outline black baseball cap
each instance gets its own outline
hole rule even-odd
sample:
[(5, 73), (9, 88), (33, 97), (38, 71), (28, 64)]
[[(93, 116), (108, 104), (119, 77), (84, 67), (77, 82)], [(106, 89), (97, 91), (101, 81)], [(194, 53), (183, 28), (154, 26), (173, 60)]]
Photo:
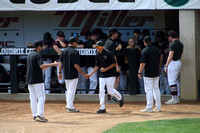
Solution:
[(63, 31), (58, 31), (57, 34), (57, 36), (61, 37), (65, 37), (65, 35)]
[(143, 29), (142, 34), (145, 36), (150, 36), (150, 32), (149, 29)]
[(140, 30), (138, 29), (134, 29), (133, 33), (137, 33), (141, 34)]
[(76, 37), (70, 37), (69, 40), (70, 45), (71, 44), (75, 42), (79, 42), (78, 41)]
[(100, 46), (100, 47), (104, 46), (104, 43), (102, 41), (98, 41), (96, 44), (96, 46)]

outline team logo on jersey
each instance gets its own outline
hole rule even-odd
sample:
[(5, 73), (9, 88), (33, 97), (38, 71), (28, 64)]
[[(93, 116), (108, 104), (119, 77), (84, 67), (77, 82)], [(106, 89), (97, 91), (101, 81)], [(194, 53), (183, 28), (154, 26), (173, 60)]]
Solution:
[(107, 60), (107, 56), (103, 56), (105, 60)]
[(164, 0), (166, 3), (170, 5), (175, 7), (179, 7), (184, 5), (190, 1), (188, 0)]

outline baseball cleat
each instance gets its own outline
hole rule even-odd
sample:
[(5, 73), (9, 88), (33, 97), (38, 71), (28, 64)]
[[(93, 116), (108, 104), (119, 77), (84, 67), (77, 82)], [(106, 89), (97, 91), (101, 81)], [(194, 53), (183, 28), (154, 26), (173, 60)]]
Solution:
[(161, 112), (161, 109), (159, 109), (155, 108), (154, 111), (159, 112)]
[(151, 109), (150, 109), (144, 108), (146, 109), (141, 110), (141, 112), (146, 113), (150, 113), (155, 112)]
[(99, 113), (106, 113), (106, 109), (102, 109), (104, 110), (100, 109), (96, 112)]
[(76, 109), (72, 109), (68, 108), (65, 110), (69, 113), (74, 113), (72, 112), (76, 113), (80, 112), (80, 111)]
[(118, 104), (120, 102), (114, 97), (111, 99), (106, 101), (107, 104)]
[(36, 118), (38, 117), (34, 116), (32, 121), (36, 121)]
[(45, 119), (45, 118), (41, 116), (37, 116), (36, 119), (36, 121), (45, 122), (49, 121), (47, 120), (49, 119)]
[(172, 99), (169, 100), (164, 103), (166, 104), (175, 104), (179, 103), (179, 101), (172, 98)]
[(119, 106), (122, 107), (124, 104), (124, 98), (122, 94), (122, 98), (119, 102)]

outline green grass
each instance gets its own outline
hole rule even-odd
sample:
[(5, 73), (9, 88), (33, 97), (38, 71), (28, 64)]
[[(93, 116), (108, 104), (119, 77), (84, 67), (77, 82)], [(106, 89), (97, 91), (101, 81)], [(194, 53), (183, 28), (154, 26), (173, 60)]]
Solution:
[(181, 119), (163, 120), (157, 120), (142, 122), (124, 123), (119, 124), (114, 127), (110, 129), (105, 131), (104, 133), (200, 133), (200, 118), (195, 118), (193, 119)]

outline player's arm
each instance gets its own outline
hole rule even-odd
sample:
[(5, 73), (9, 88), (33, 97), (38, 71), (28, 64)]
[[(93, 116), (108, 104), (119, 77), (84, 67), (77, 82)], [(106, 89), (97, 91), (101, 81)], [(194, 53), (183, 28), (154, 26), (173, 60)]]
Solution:
[(60, 64), (60, 62), (56, 62), (56, 60), (54, 63), (44, 64), (40, 65), (40, 68), (43, 69), (43, 70), (53, 66), (59, 66)]
[(63, 66), (61, 62), (59, 68), (58, 78), (61, 80), (63, 79), (63, 76), (61, 72), (62, 70), (62, 68)]
[(59, 39), (55, 40), (58, 41), (63, 48), (67, 47), (67, 44), (63, 41)]
[(101, 68), (101, 71), (104, 72), (105, 72), (112, 68), (116, 66), (116, 63), (114, 63), (112, 64), (106, 68)]
[(160, 62), (160, 67), (159, 68), (161, 69), (163, 65), (164, 55), (165, 54), (161, 54), (160, 56), (160, 60), (159, 64)]
[(88, 75), (85, 74), (80, 67), (79, 64), (74, 64), (74, 66), (77, 70), (79, 72), (86, 78), (88, 79)]
[(54, 50), (59, 54), (63, 53), (62, 52), (57, 45), (53, 45)]
[(166, 74), (167, 72), (167, 68), (170, 63), (172, 60), (174, 55), (174, 51), (170, 51), (169, 54), (166, 64), (165, 69)]
[(120, 72), (119, 66), (117, 60), (116, 55), (114, 55), (114, 58), (116, 62), (116, 71), (119, 72)]
[(141, 74), (144, 69), (144, 68), (146, 65), (146, 63), (141, 62), (140, 65), (138, 73), (138, 78), (141, 79), (142, 78), (142, 74)]
[(78, 48), (84, 48), (84, 44), (79, 44), (75, 47)]
[(91, 76), (100, 68), (97, 66), (95, 66), (93, 70), (89, 75), (90, 76)]
[(86, 46), (82, 43), (84, 42), (82, 42), (75, 47), (80, 48), (84, 48)]

